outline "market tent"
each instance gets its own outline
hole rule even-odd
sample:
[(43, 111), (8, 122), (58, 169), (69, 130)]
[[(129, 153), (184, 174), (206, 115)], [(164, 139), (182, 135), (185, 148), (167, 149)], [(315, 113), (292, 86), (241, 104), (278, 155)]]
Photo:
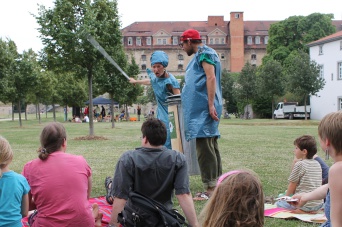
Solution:
[[(111, 104), (111, 100), (106, 98), (100, 97), (96, 97), (98, 98), (94, 98), (93, 101), (93, 105), (104, 105), (108, 104), (109, 105)], [(118, 105), (119, 103), (114, 100), (114, 105)], [(85, 104), (89, 104), (89, 100), (85, 102)]]

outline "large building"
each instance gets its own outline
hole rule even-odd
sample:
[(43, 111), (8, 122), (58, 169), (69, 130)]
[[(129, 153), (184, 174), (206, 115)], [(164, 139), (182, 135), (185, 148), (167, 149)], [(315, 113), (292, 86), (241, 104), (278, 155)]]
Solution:
[[(147, 78), (146, 72), (146, 68), (150, 67), (150, 57), (153, 52), (157, 50), (164, 50), (169, 56), (169, 65), (166, 69), (176, 76), (185, 74), (185, 69), (191, 58), (179, 47), (179, 38), (184, 31), (190, 28), (198, 30), (204, 43), (216, 50), (221, 60), (222, 68), (232, 72), (240, 72), (244, 65), (248, 61), (253, 65), (259, 66), (266, 53), (266, 48), (268, 41), (268, 31), (271, 24), (279, 21), (244, 21), (243, 16), (243, 12), (230, 12), (230, 21), (225, 21), (223, 16), (208, 16), (208, 21), (190, 21), (148, 22), (136, 22), (122, 29), (123, 41), (126, 53), (129, 57), (133, 56), (140, 68), (141, 72), (138, 78)], [(332, 22), (336, 27), (338, 31), (342, 30), (342, 20)]]
[(326, 114), (337, 111), (342, 110), (342, 30), (336, 33), (310, 43), (308, 45), (310, 49), (310, 59), (316, 61), (320, 68), (320, 74), (325, 80), (325, 85), (323, 89), (318, 92), (316, 96), (310, 96), (311, 114), (311, 118), (319, 120), (323, 118)]

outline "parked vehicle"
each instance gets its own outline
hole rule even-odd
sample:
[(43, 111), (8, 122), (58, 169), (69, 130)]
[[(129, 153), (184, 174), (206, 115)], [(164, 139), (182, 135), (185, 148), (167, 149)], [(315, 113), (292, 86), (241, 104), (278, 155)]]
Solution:
[[(298, 103), (296, 102), (279, 102), (274, 112), (274, 117), (275, 119), (282, 118), (280, 119), (286, 118), (290, 119), (299, 118), (305, 118), (305, 106), (298, 106)], [(310, 106), (306, 106), (307, 118), (310, 118), (311, 108)]]

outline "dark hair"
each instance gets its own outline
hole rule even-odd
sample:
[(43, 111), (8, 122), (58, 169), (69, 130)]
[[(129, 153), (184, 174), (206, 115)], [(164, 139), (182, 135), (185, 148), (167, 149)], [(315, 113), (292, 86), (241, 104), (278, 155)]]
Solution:
[(302, 136), (301, 136), (296, 139), (295, 138), (294, 145), (295, 145), (301, 150), (305, 149), (307, 150), (307, 154), (306, 158), (308, 159), (312, 159), (313, 157), (317, 152), (317, 147), (316, 142), (314, 137), (309, 135), (304, 135)]
[(48, 158), (49, 154), (59, 150), (63, 144), (63, 143), (66, 138), (66, 132), (64, 127), (61, 123), (53, 122), (45, 126), (41, 133), (40, 138), (41, 147), (38, 150), (39, 155), (37, 156), (42, 160), (44, 160)]
[(202, 40), (199, 40), (195, 39), (197, 40), (191, 39), (190, 42), (196, 44), (202, 43)]
[(155, 118), (148, 118), (143, 124), (141, 128), (141, 130), (143, 137), (146, 137), (150, 144), (154, 146), (157, 146), (164, 145), (166, 141), (167, 135), (166, 127), (164, 123), (160, 120)]

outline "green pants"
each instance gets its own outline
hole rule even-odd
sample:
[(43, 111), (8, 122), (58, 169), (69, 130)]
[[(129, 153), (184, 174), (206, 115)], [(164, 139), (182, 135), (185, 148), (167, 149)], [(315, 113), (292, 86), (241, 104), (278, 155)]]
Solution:
[(197, 138), (196, 141), (196, 146), (198, 161), (201, 173), (201, 178), (205, 189), (211, 188), (216, 186), (216, 183), (218, 178), (222, 173), (222, 166), (221, 159), (218, 147), (217, 139), (219, 138), (215, 137), (212, 137), (210, 138)]

